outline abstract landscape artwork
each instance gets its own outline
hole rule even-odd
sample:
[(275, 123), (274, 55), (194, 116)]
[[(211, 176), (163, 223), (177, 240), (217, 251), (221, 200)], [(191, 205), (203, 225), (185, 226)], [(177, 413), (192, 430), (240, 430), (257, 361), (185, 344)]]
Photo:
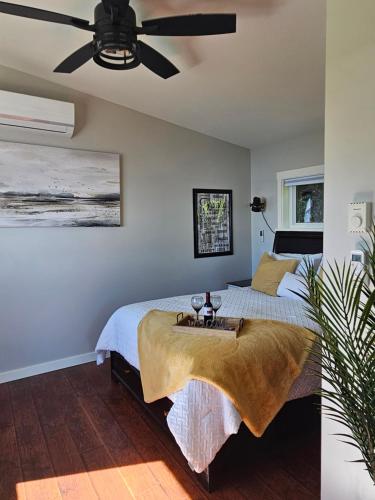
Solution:
[(0, 227), (71, 227), (120, 226), (120, 159), (118, 154), (95, 152), (4, 142), (0, 142)]

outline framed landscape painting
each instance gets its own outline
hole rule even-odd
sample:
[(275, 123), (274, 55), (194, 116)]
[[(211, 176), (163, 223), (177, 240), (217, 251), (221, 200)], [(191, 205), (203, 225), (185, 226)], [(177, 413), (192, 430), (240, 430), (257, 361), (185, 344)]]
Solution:
[(193, 189), (194, 232), (194, 254), (195, 258), (199, 258), (230, 255), (233, 255), (233, 235), (232, 194), (232, 190), (204, 189)]
[(120, 162), (118, 154), (96, 152), (14, 143), (0, 141), (0, 227), (107, 227), (120, 226)]

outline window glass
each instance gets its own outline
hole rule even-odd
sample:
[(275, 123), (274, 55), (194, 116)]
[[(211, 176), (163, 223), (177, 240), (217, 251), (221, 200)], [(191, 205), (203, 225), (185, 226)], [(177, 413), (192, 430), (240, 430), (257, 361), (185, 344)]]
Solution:
[(324, 205), (324, 183), (319, 183), (315, 184), (295, 185), (295, 220), (297, 224), (316, 223), (323, 223)]
[(307, 167), (279, 172), (277, 173), (278, 205), (278, 230), (305, 230), (323, 231), (324, 225), (324, 165), (317, 165), (315, 166)]

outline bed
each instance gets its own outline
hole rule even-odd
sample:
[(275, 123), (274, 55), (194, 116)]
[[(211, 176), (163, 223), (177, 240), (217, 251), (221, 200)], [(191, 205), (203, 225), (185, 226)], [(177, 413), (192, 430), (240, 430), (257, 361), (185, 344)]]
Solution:
[[(107, 351), (111, 352), (111, 368), (113, 378), (127, 387), (147, 411), (162, 425), (166, 427), (176, 441), (190, 468), (209, 491), (213, 489), (214, 479), (213, 474), (216, 456), (231, 436), (238, 434), (241, 424), (241, 419), (236, 409), (223, 393), (209, 384), (195, 380), (190, 381), (182, 390), (160, 401), (150, 404), (144, 403), (139, 374), (139, 364), (137, 342), (137, 327), (142, 318), (152, 309), (158, 309), (164, 311), (191, 312), (190, 295), (138, 303), (125, 306), (116, 311), (109, 320), (100, 337), (96, 348), (99, 363), (103, 362)], [(311, 320), (305, 315), (303, 302), (287, 298), (271, 297), (255, 291), (250, 288), (222, 290), (218, 292), (222, 297), (223, 305), (220, 311), (221, 315), (247, 318), (274, 319), (291, 323), (311, 329), (315, 327)], [(276, 232), (273, 251), (277, 253), (318, 253), (322, 251), (322, 233), (304, 232)], [(320, 386), (320, 379), (313, 373), (311, 364), (307, 362), (303, 372), (294, 384), (289, 393), (288, 401), (310, 397)]]

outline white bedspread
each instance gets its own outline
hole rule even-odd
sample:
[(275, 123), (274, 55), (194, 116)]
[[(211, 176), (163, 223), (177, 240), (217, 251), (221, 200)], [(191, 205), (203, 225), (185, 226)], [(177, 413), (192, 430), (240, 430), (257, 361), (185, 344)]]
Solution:
[[(238, 432), (241, 421), (239, 414), (233, 405), (223, 393), (207, 383), (193, 380), (182, 390), (169, 397), (174, 403), (167, 417), (168, 426), (192, 469), (199, 473), (203, 471), (212, 461), (229, 436)], [(96, 347), (98, 364), (103, 363), (107, 350), (115, 351), (121, 354), (130, 364), (139, 369), (137, 341), (137, 328), (140, 321), (149, 310), (156, 309), (180, 312), (192, 312), (190, 303), (191, 295), (144, 302), (125, 306), (116, 311), (109, 320), (100, 337)], [(315, 330), (317, 326), (304, 314), (304, 304), (300, 301), (268, 296), (248, 288), (219, 291), (223, 304), (219, 315), (236, 317), (270, 319), (292, 323)], [(314, 392), (319, 385), (319, 379), (306, 369), (293, 386), (289, 396), (289, 400), (306, 396)]]

